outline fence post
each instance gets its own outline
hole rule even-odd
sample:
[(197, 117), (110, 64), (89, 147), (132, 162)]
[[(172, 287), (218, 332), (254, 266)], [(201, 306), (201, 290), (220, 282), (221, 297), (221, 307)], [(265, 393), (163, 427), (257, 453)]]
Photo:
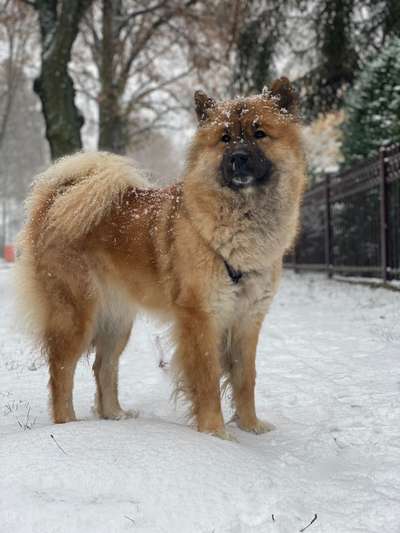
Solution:
[(331, 268), (332, 264), (332, 246), (331, 239), (332, 235), (331, 226), (331, 213), (330, 190), (330, 175), (326, 173), (325, 178), (325, 236), (324, 240), (325, 244), (325, 257), (326, 271), (329, 278), (333, 277)]
[(389, 235), (388, 220), (388, 195), (387, 172), (387, 164), (386, 160), (387, 154), (387, 149), (383, 146), (380, 151), (380, 233), (381, 255), (382, 278), (384, 283), (388, 281), (388, 258), (389, 244), (388, 239)]

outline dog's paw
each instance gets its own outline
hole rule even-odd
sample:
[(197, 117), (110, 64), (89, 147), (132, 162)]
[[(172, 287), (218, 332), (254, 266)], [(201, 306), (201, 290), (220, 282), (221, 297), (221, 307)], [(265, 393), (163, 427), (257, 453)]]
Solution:
[(273, 430), (277, 428), (272, 424), (268, 422), (258, 419), (253, 423), (249, 424), (247, 424), (241, 423), (240, 420), (237, 420), (237, 424), (240, 429), (247, 432), (251, 432), (258, 435), (259, 435)]
[(137, 418), (139, 416), (139, 412), (133, 409), (129, 410), (128, 410), (119, 409), (114, 411), (105, 413), (102, 417), (103, 418), (111, 420), (121, 420), (133, 418)]
[(220, 429), (222, 430), (216, 431), (211, 433), (211, 435), (221, 439), (233, 442), (238, 442), (236, 438), (227, 431), (224, 429)]
[(55, 416), (54, 419), (54, 423), (57, 424), (62, 424), (72, 422), (76, 422), (77, 420), (76, 416), (75, 415), (71, 415), (69, 416)]

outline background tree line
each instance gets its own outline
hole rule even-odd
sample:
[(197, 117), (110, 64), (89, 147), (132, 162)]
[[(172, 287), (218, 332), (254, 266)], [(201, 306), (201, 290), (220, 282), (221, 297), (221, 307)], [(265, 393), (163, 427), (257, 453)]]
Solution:
[[(302, 113), (308, 123), (314, 153), (323, 128), (328, 128), (325, 156), (334, 144), (334, 165), (341, 159), (347, 164), (376, 150), (375, 132), (379, 129), (379, 145), (384, 127), (374, 129), (373, 124), (394, 124), (399, 116), (399, 84), (395, 75), (391, 75), (400, 36), (400, 3), (395, 0), (206, 0), (0, 0), (0, 171), (3, 229), (12, 203), (19, 205), (33, 173), (48, 161), (86, 146), (132, 154), (148, 166), (150, 159), (156, 174), (175, 176), (179, 171), (180, 152), (192, 124), (191, 107), (192, 89), (201, 86), (219, 98), (258, 92), (277, 75), (285, 74), (294, 79), (302, 98)], [(398, 126), (390, 128), (390, 140), (400, 140)], [(378, 110), (364, 110), (372, 94)], [(325, 171), (326, 160), (316, 157), (320, 162), (313, 167)], [(375, 65), (384, 56), (384, 66)], [(379, 74), (369, 74), (375, 67)], [(362, 128), (369, 128), (367, 137)]]

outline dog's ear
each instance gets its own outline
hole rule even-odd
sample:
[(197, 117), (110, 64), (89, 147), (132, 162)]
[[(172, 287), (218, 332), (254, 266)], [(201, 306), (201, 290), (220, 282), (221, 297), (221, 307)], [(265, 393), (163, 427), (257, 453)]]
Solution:
[(284, 109), (288, 112), (292, 114), (296, 114), (298, 107), (298, 96), (295, 90), (287, 77), (281, 77), (273, 82), (269, 93), (270, 97), (277, 99), (277, 103), (280, 109)]
[(198, 119), (200, 123), (207, 119), (209, 110), (216, 106), (215, 100), (207, 96), (203, 91), (199, 90), (194, 93), (195, 108)]

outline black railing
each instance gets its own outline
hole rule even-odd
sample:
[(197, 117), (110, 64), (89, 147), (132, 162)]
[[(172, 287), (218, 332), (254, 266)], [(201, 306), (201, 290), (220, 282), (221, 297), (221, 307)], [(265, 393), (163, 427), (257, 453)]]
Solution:
[(326, 175), (323, 181), (314, 186), (305, 193), (302, 209), (301, 229), (293, 251), (286, 257), (285, 266), (300, 270), (323, 270), (330, 276), (334, 273), (379, 277), (385, 282), (394, 279), (400, 279), (400, 145), (382, 148), (378, 157), (367, 160), (340, 174)]

